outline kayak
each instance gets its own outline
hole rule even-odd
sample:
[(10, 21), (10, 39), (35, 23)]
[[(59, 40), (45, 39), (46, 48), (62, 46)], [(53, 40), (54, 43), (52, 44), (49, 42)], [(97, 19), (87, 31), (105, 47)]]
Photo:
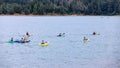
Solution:
[(31, 41), (29, 40), (25, 41), (21, 41), (17, 40), (13, 42), (18, 43), (29, 43)]
[(9, 41), (5, 41), (8, 43), (13, 43), (15, 41), (7, 40)]
[(22, 41), (18, 40), (14, 41), (8, 40), (7, 43), (29, 43), (30, 41), (31, 40), (26, 41)]
[(40, 43), (37, 45), (44, 46), (48, 46), (48, 43), (43, 43), (45, 44)]
[(66, 37), (63, 35), (59, 36), (61, 35), (57, 35), (57, 37)]
[(65, 33), (62, 34), (58, 35), (56, 36), (58, 37), (65, 37)]
[(83, 42), (88, 42), (88, 39), (83, 39)]

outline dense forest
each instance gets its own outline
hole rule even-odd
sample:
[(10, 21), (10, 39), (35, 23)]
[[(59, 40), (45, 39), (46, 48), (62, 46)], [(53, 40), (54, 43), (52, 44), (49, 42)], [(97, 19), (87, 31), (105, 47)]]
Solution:
[(28, 15), (26, 14), (42, 15), (53, 14), (54, 16), (54, 14), (65, 15), (65, 14), (70, 15), (68, 14), (72, 15), (70, 14), (88, 15), (120, 15), (120, 0), (0, 0), (0, 14), (24, 14)]

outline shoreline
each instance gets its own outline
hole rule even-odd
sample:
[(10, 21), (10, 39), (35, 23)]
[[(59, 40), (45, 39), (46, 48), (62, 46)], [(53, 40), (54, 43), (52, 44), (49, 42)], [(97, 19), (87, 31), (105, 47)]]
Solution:
[(87, 16), (89, 15), (77, 14), (62, 14), (64, 15), (60, 14), (46, 14), (42, 15), (32, 14), (0, 14), (0, 16)]
[(120, 15), (90, 15), (78, 14), (46, 14), (42, 15), (32, 14), (0, 14), (0, 16), (120, 16)]

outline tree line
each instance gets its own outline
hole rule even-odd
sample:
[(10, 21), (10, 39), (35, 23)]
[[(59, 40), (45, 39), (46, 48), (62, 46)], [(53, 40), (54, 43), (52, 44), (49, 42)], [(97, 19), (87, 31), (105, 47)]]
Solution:
[(0, 0), (0, 14), (27, 14), (25, 15), (30, 14), (40, 15), (51, 14), (58, 14), (62, 15), (66, 14), (70, 15), (68, 14), (76, 14), (91, 15), (120, 15), (120, 0)]

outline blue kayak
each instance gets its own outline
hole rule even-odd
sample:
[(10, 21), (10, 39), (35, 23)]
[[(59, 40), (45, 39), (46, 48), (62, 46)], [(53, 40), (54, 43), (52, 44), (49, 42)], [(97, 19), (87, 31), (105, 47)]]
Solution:
[(17, 40), (13, 42), (18, 43), (29, 43), (30, 41), (31, 40), (25, 41), (21, 41)]
[(7, 43), (29, 43), (30, 41), (31, 40), (24, 41), (16, 40), (14, 41), (8, 40)]

